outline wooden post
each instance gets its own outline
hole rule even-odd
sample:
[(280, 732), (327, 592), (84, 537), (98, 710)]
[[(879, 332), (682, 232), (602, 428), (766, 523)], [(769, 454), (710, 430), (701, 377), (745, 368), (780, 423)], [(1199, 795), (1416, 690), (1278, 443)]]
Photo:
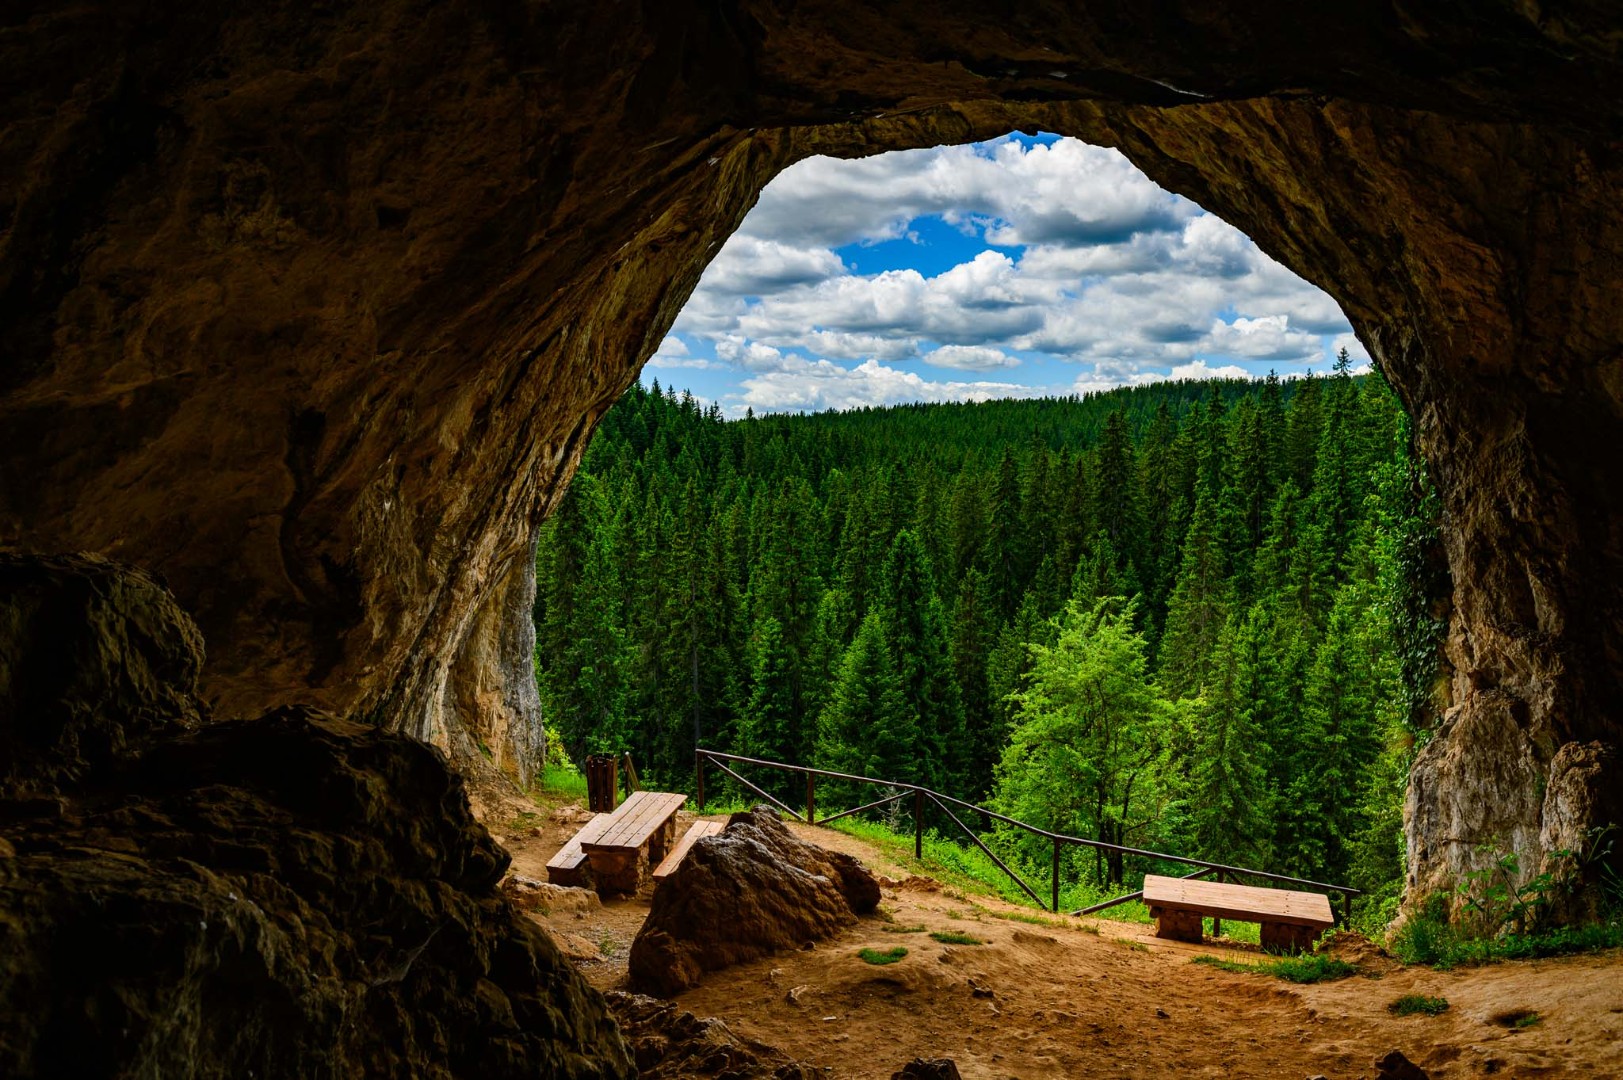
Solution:
[(704, 756), (696, 750), (696, 793), (698, 814), (703, 815), (705, 811), (704, 762)]
[[(1221, 919), (1214, 916), (1213, 921), (1213, 938), (1221, 937), (1222, 933)], [(1216, 876), (1217, 881), (1221, 883), (1225, 882), (1226, 878), (1225, 872), (1219, 871)]]
[(1052, 880), (1052, 909), (1057, 915), (1060, 905), (1060, 876), (1061, 842), (1057, 836), (1053, 842)]
[(916, 828), (915, 843), (915, 856), (916, 860), (922, 860), (923, 810), (923, 792), (916, 789), (914, 811)]
[(807, 772), (806, 777), (806, 816), (807, 824), (815, 824), (815, 773)]
[(626, 751), (623, 756), (626, 778), (627, 795), (641, 790), (640, 779), (634, 767), (630, 752)]

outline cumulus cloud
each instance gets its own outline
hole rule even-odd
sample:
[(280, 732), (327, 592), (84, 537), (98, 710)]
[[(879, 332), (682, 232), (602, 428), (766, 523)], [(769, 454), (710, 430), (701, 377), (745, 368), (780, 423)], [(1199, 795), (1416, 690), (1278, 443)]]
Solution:
[(981, 346), (947, 345), (936, 348), (922, 358), (927, 362), (937, 366), (964, 370), (985, 371), (1018, 366), (1021, 360), (998, 349)]
[[(1324, 365), (1343, 344), (1361, 365), (1369, 362), (1334, 300), (1267, 256), (1240, 231), (1154, 184), (1116, 151), (1063, 139), (1044, 144), (1010, 138), (986, 144), (886, 154), (855, 161), (807, 159), (779, 175), (711, 265), (674, 327), (695, 349), (661, 346), (652, 363), (661, 366), (714, 364), (744, 376), (736, 400), (760, 408), (824, 408), (898, 400), (965, 400), (964, 395), (1037, 392), (1021, 382), (940, 382), (898, 366), (914, 361), (959, 371), (1026, 371), (1015, 352), (1078, 364), (1077, 392), (1163, 379), (1249, 376), (1276, 364), (1285, 375), (1306, 364)], [(965, 236), (957, 264), (926, 272), (903, 256), (892, 269), (859, 274), (847, 260), (858, 246), (909, 237), (934, 217)]]
[(781, 369), (745, 378), (738, 404), (759, 410), (812, 411), (879, 406), (915, 401), (941, 402), (956, 401), (979, 401), (1040, 394), (1039, 389), (1014, 383), (988, 382), (928, 381), (914, 371), (906, 371), (871, 360), (850, 368), (824, 360), (800, 360)]

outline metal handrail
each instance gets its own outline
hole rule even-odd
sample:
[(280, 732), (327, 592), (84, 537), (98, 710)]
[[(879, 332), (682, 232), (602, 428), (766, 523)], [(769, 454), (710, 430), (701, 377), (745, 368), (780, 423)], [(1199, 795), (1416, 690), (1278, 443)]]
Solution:
[[(702, 814), (705, 802), (704, 769), (707, 761), (796, 819), (807, 824), (823, 824), (899, 800), (911, 792), (915, 798), (915, 857), (922, 857), (923, 801), (928, 798), (1041, 907), (1044, 903), (1025, 880), (1010, 868), (949, 808), (949, 803), (1054, 842), (1051, 910), (1059, 912), (1060, 852), (1065, 844), (1176, 863), (1199, 869), (1191, 878), (1212, 874), (1246, 876), (1343, 896), (1343, 918), (1349, 913), (1351, 897), (1363, 895), (1361, 889), (1100, 841), (1047, 830), (917, 784), (887, 780), (701, 749), (695, 751), (698, 807)], [(814, 780), (816, 776), (892, 788), (898, 794), (818, 820), (815, 815)], [(762, 766), (807, 776), (807, 812), (804, 817), (730, 768), (722, 762)], [(1071, 913), (1086, 914), (1141, 898), (1142, 890)]]

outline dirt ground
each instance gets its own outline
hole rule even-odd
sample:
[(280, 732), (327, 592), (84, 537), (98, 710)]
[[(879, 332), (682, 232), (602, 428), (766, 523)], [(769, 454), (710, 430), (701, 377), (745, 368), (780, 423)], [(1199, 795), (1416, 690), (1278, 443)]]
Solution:
[[(779, 955), (712, 974), (677, 1001), (698, 1015), (720, 1017), (740, 1035), (771, 1045), (836, 1077), (885, 1079), (912, 1057), (952, 1057), (967, 1080), (1030, 1078), (1289, 1077), (1372, 1078), (1374, 1059), (1396, 1048), (1437, 1078), (1568, 1076), (1623, 1079), (1623, 955), (1618, 952), (1442, 972), (1397, 966), (1361, 940), (1348, 945), (1362, 975), (1331, 983), (1298, 986), (1265, 976), (1231, 973), (1190, 962), (1199, 954), (1252, 960), (1243, 948), (1160, 941), (1148, 925), (1052, 916), (909, 877), (911, 870), (861, 841), (831, 830), (790, 825), (804, 839), (854, 854), (877, 872), (904, 883), (886, 889), (880, 914), (809, 950)], [(627, 952), (649, 907), (646, 894), (588, 910), (534, 915), (594, 984), (603, 989), (625, 988)], [(514, 858), (513, 873), (545, 880), (545, 863), (590, 815), (570, 806), (536, 816), (534, 805), (513, 802), (486, 816)], [(1452, 1006), (1440, 1016), (1393, 1017), (1386, 1006), (1407, 993), (1445, 997)], [(899, 945), (909, 951), (898, 963), (873, 967), (856, 955), (865, 946), (885, 951)], [(984, 945), (941, 944), (930, 931), (969, 933)]]

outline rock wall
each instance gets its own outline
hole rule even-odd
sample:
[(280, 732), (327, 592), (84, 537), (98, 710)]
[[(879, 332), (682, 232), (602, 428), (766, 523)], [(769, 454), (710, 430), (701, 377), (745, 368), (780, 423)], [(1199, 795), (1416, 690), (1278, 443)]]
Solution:
[[(0, 392), (0, 540), (41, 552), (95, 550), (163, 576), (209, 642), (202, 694), (217, 716), (251, 716), (292, 701), (430, 738), (478, 770), (490, 759), (523, 772), (532, 740), (520, 644), (522, 561), (598, 418), (654, 348), (711, 256), (774, 173), (808, 153), (852, 155), (1043, 127), (1118, 146), (1155, 178), (1220, 213), (1339, 300), (1408, 403), (1445, 501), (1444, 529), (1457, 588), (1450, 652), (1457, 673), (1451, 718), (1418, 765), (1408, 816), (1414, 888), (1426, 889), (1471, 866), (1481, 843), (1512, 843), (1530, 870), (1541, 860), (1551, 767), (1568, 743), (1617, 745), (1623, 562), (1616, 449), (1623, 410), (1623, 328), (1613, 304), (1618, 285), (1620, 18), (1597, 4), (1546, 10), (1505, 0), (1425, 5), (1290, 2), (1036, 3), (998, 14), (968, 0), (863, 5), (842, 1), (553, 5), (494, 0), (186, 4), (24, 1), (0, 28)], [(1562, 835), (1585, 833), (1572, 800), (1561, 803)]]
[[(252, 720), (197, 724), (198, 634), (170, 597), (148, 577), (94, 558), (0, 556), (0, 649), (12, 694), (0, 696), (0, 744), (16, 752), (0, 803), (0, 1073), (5, 1076), (261, 1077), (630, 1077), (636, 1074), (604, 1003), (543, 933), (496, 892), (509, 858), (471, 815), (463, 781), (436, 751), (408, 737), (290, 707)], [(56, 655), (37, 648), (44, 620), (67, 626)], [(61, 719), (61, 739), (40, 739), (41, 720)]]

